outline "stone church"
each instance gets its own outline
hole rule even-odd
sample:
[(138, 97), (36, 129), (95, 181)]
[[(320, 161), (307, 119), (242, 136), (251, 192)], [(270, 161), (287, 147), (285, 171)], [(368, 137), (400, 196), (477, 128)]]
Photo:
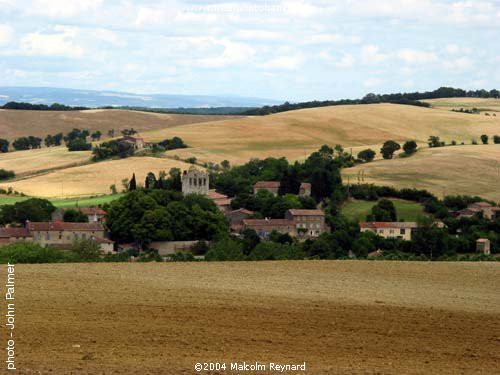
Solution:
[(208, 195), (209, 191), (209, 176), (208, 172), (201, 170), (197, 169), (196, 167), (192, 166), (188, 171), (184, 171), (182, 177), (182, 191), (184, 195), (191, 194), (195, 194)]

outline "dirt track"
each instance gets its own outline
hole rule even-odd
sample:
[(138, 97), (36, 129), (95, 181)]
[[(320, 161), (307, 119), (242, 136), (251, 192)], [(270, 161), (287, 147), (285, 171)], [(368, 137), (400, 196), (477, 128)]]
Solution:
[[(308, 261), (300, 262), (161, 264), (16, 265), (16, 327), (14, 332), (18, 373), (25, 374), (195, 374), (194, 365), (198, 362), (253, 362), (307, 363), (307, 374), (500, 374), (500, 265), (489, 263), (433, 263)], [(264, 373), (224, 371), (218, 374)], [(1, 265), (0, 277), (5, 280), (6, 268)], [(2, 331), (2, 348), (6, 338)]]

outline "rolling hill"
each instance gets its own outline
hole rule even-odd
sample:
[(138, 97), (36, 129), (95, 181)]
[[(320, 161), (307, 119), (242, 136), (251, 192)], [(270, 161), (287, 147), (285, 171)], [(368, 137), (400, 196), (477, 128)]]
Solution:
[(460, 108), (469, 109), (476, 108), (482, 111), (500, 112), (500, 99), (486, 98), (442, 98), (438, 99), (423, 100), (426, 102), (430, 103), (433, 108), (448, 110), (456, 109), (459, 110)]
[(96, 110), (74, 111), (36, 111), (14, 110), (0, 110), (0, 138), (5, 138), (11, 141), (18, 137), (32, 135), (43, 138), (48, 134), (55, 134), (59, 132), (68, 133), (72, 128), (88, 129), (92, 131), (100, 130), (105, 135), (109, 129), (115, 129), (115, 134), (119, 134), (119, 130), (132, 127), (140, 132), (153, 130), (164, 129), (169, 127), (209, 121), (215, 121), (239, 118), (235, 116), (193, 115), (161, 114), (157, 113), (122, 110)]
[[(382, 143), (390, 138), (400, 142), (414, 138), (422, 149), (411, 158), (379, 161), (345, 170), (344, 175), (354, 182), (360, 170), (364, 170), (365, 180), (385, 184), (426, 188), (441, 196), (445, 187), (447, 194), (478, 194), (491, 199), (500, 200), (496, 182), (499, 178), (500, 145), (461, 146), (432, 149), (425, 148), (427, 138), (433, 134), (448, 142), (454, 140), (470, 144), (472, 139), (478, 140), (481, 134), (500, 134), (500, 117), (457, 113), (446, 110), (394, 104), (372, 104), (365, 105), (335, 106), (292, 111), (266, 116), (248, 117), (173, 115), (114, 110), (71, 112), (0, 111), (0, 126), (12, 134), (24, 135), (38, 124), (37, 133), (44, 134), (74, 127), (97, 129), (135, 127), (147, 141), (157, 141), (176, 136), (181, 137), (191, 148), (167, 151), (168, 158), (135, 157), (131, 159), (110, 161), (75, 167), (75, 163), (87, 163), (88, 153), (68, 153), (64, 148), (44, 149), (0, 155), (0, 168), (12, 169), (24, 176), (23, 180), (3, 182), (0, 187), (11, 187), (26, 194), (48, 197), (84, 196), (109, 193), (109, 186), (115, 182), (120, 190), (120, 181), (136, 172), (140, 182), (148, 171), (168, 170), (173, 166), (188, 168), (188, 164), (172, 159), (176, 155), (183, 159), (194, 155), (201, 162), (219, 162), (227, 158), (233, 165), (243, 163), (254, 157), (284, 156), (291, 160), (302, 159), (324, 144), (340, 144), (354, 153), (369, 147), (378, 152)], [(45, 172), (35, 177), (37, 171)], [(51, 172), (46, 169), (59, 169)]]
[(344, 179), (349, 178), (351, 183), (357, 183), (359, 173), (364, 174), (364, 183), (371, 183), (394, 186), (400, 188), (413, 188), (427, 189), (438, 196), (460, 194), (479, 195), (485, 198), (500, 201), (500, 145), (489, 145), (450, 146), (439, 148), (425, 148), (420, 150), (413, 156), (406, 158), (395, 158), (391, 160), (381, 160), (342, 170)]
[(175, 126), (160, 130), (142, 133), (147, 140), (156, 141), (178, 135), (193, 148), (171, 152), (180, 156), (194, 156), (203, 161), (220, 161), (226, 159), (234, 163), (242, 163), (253, 157), (285, 156), (293, 160), (303, 158), (311, 152), (324, 144), (340, 144), (346, 147), (353, 147), (353, 152), (370, 146), (378, 151), (382, 143), (390, 138), (401, 142), (412, 138), (422, 145), (430, 135), (436, 135), (448, 142), (452, 140), (469, 143), (483, 134), (500, 134), (500, 117), (476, 116), (442, 110), (403, 105), (386, 104), (336, 106), (292, 111), (266, 116), (231, 119), (215, 122), (208, 122)]
[(138, 185), (143, 183), (148, 172), (154, 172), (157, 176), (160, 171), (168, 172), (172, 168), (188, 169), (190, 165), (183, 162), (165, 158), (143, 157), (132, 157), (126, 159), (112, 160), (59, 170), (27, 179), (22, 179), (18, 181), (12, 181), (0, 184), (0, 188), (12, 187), (16, 191), (22, 192), (27, 195), (48, 198), (59, 198), (64, 199), (82, 196), (90, 196), (106, 194), (110, 194), (110, 185), (115, 184), (118, 191), (122, 190), (121, 180), (125, 178), (130, 179), (135, 172)]

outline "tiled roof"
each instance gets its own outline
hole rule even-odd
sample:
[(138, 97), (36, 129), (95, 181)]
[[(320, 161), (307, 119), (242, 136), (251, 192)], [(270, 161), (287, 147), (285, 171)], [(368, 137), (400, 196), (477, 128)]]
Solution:
[(228, 199), (228, 196), (227, 196), (223, 194), (218, 193), (214, 191), (210, 191), (207, 196), (211, 199), (213, 200), (222, 199)]
[(239, 213), (247, 214), (250, 215), (254, 214), (254, 212), (244, 208), (239, 208), (241, 209), (234, 210), (230, 212), (230, 214)]
[(493, 207), (490, 203), (484, 202), (475, 202), (468, 206), (486, 207)]
[(33, 231), (104, 231), (103, 225), (99, 223), (81, 223), (59, 222), (28, 222), (27, 225), (30, 232)]
[(323, 211), (316, 209), (291, 209), (287, 211), (293, 216), (323, 216), (325, 215)]
[(96, 237), (92, 239), (94, 241), (99, 244), (114, 244), (114, 241), (108, 239)]
[(259, 181), (255, 183), (254, 188), (279, 188), (280, 186), (280, 182), (276, 181)]
[(216, 205), (217, 206), (229, 206), (231, 203), (231, 199), (216, 199), (218, 200), (214, 200), (214, 202)]
[(291, 220), (283, 219), (246, 219), (242, 221), (245, 226), (293, 226), (294, 224), (295, 223)]
[(381, 229), (384, 228), (403, 228), (407, 229), (416, 228), (419, 226), (416, 222), (363, 222), (359, 224), (361, 228)]
[(0, 238), (8, 238), (29, 237), (31, 236), (28, 230), (24, 227), (0, 227)]

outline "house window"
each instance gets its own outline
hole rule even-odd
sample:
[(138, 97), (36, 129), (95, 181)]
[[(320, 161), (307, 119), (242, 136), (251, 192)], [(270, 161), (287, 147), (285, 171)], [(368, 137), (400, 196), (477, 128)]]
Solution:
[(61, 240), (63, 237), (63, 232), (59, 232), (59, 239)]
[(46, 240), (49, 241), (50, 239), (50, 233), (48, 232), (46, 232)]
[(35, 240), (40, 241), (41, 237), (39, 232), (36, 232), (35, 235)]
[(189, 178), (189, 185), (192, 186), (192, 178)]
[(406, 233), (405, 229), (401, 228), (403, 229), (400, 229), (400, 234), (403, 235)]
[(206, 178), (203, 178), (203, 186), (206, 186)]

